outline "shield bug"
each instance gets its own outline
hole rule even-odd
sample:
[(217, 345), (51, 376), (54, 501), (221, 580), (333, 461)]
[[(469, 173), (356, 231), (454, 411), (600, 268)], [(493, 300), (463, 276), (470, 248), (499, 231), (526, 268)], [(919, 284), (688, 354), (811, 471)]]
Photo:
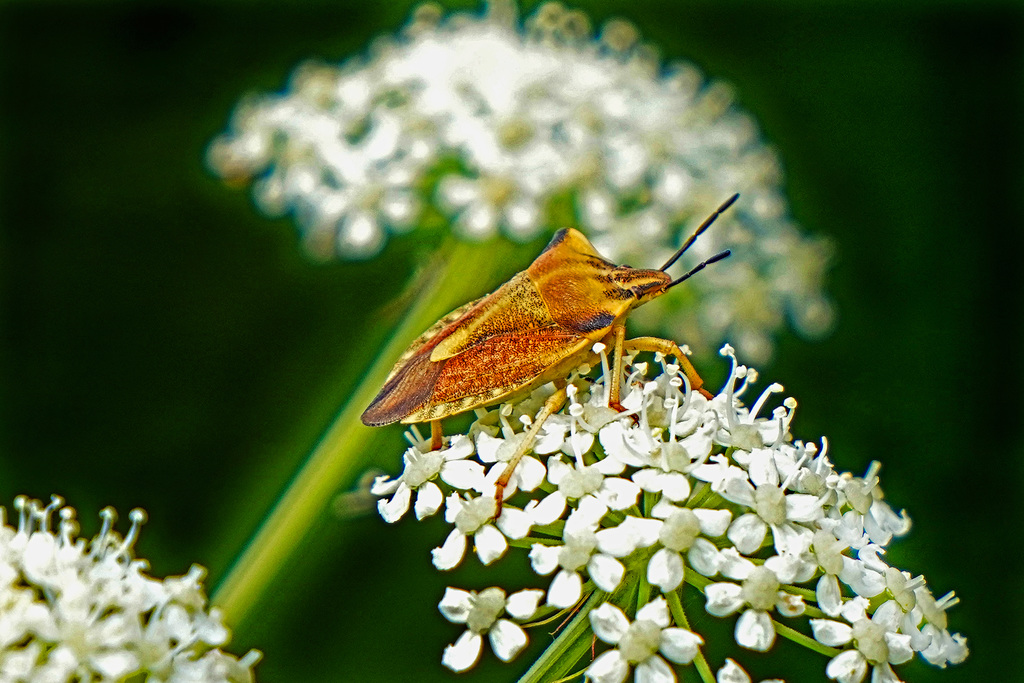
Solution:
[(601, 342), (614, 350), (614, 366), (609, 389), (609, 405), (620, 410), (619, 387), (624, 352), (657, 351), (677, 358), (692, 388), (710, 397), (692, 364), (673, 341), (650, 336), (625, 340), (625, 319), (633, 309), (661, 295), (709, 265), (730, 255), (728, 250), (715, 254), (675, 280), (666, 271), (722, 213), (737, 200), (734, 194), (709, 216), (660, 269), (652, 270), (614, 264), (601, 257), (583, 234), (573, 228), (560, 229), (531, 265), (490, 294), (454, 310), (422, 334), (398, 360), (378, 394), (360, 417), (367, 426), (380, 426), (399, 421), (406, 423), (431, 422), (433, 449), (442, 447), (441, 419), (509, 399), (551, 381), (557, 388), (544, 404), (497, 484), (496, 501), (500, 513), (501, 495), (520, 457), (529, 447), (546, 418), (561, 408), (566, 398), (564, 377), (573, 369), (592, 358), (594, 344)]

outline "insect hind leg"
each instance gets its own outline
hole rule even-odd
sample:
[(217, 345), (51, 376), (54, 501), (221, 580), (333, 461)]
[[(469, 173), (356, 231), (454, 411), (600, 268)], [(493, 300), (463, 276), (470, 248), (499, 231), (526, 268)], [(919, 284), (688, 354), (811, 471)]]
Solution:
[(687, 356), (676, 343), (670, 340), (656, 337), (638, 337), (624, 342), (624, 349), (637, 352), (644, 351), (663, 354), (667, 356), (671, 355), (679, 361), (681, 368), (689, 383), (692, 390), (697, 391), (707, 399), (711, 399), (715, 396), (704, 388), (704, 383)]
[(504, 497), (504, 492), (519, 462), (532, 445), (536, 437), (547, 418), (561, 409), (567, 399), (566, 382), (556, 382), (557, 390), (545, 400), (543, 407), (537, 415), (529, 429), (511, 457), (507, 461), (505, 469), (495, 484), (496, 517), (500, 516)]
[(431, 451), (435, 451), (440, 450), (443, 444), (443, 429), (440, 420), (433, 420), (430, 422), (431, 432)]

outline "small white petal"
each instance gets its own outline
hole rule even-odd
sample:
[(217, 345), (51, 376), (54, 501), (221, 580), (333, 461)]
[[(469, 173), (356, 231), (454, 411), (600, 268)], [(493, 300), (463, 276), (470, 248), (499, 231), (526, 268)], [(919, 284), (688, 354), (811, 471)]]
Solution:
[(888, 631), (896, 632), (904, 615), (902, 609), (895, 600), (888, 600), (877, 607), (871, 617), (872, 622), (880, 625)]
[(440, 508), (443, 503), (443, 495), (439, 487), (432, 482), (427, 482), (418, 489), (414, 509), (417, 519), (421, 520), (436, 513)]
[(821, 502), (817, 496), (805, 494), (790, 493), (786, 495), (786, 517), (788, 521), (805, 522), (812, 522), (821, 517), (823, 513)]
[(544, 591), (539, 589), (524, 589), (511, 594), (508, 598), (506, 604), (506, 612), (517, 619), (523, 620), (532, 618), (537, 610), (540, 601), (544, 596)]
[(727, 533), (729, 539), (740, 553), (747, 555), (753, 554), (761, 545), (764, 540), (767, 530), (767, 526), (763, 520), (755, 514), (747, 513), (736, 519), (730, 526)]
[(454, 623), (465, 623), (472, 605), (471, 598), (471, 594), (467, 591), (451, 587), (447, 587), (442, 599), (438, 605), (439, 610), (445, 618)]
[(908, 635), (890, 632), (886, 632), (884, 637), (889, 651), (888, 659), (890, 663), (899, 665), (909, 661), (913, 656), (914, 652), (910, 643), (910, 636)]
[(611, 603), (605, 602), (590, 612), (589, 617), (594, 634), (601, 640), (611, 645), (617, 644), (629, 628), (629, 621), (621, 609)]
[(538, 459), (528, 456), (521, 459), (515, 470), (515, 475), (518, 479), (518, 488), (528, 492), (534, 490), (543, 483), (546, 477), (547, 471), (544, 465)]
[(460, 563), (465, 553), (467, 542), (466, 536), (457, 529), (453, 529), (448, 536), (442, 546), (432, 550), (432, 560), (435, 567), (439, 570), (444, 571), (452, 569)]
[(687, 552), (687, 559), (690, 565), (699, 573), (704, 576), (710, 577), (715, 575), (719, 572), (722, 560), (720, 553), (715, 545), (707, 539), (697, 538), (694, 543)]
[[(551, 456), (547, 462), (547, 477), (549, 482), (557, 486), (566, 476), (572, 473), (575, 470), (558, 456)], [(555, 417), (553, 416), (548, 422)]]
[(772, 448), (757, 448), (752, 451), (748, 467), (748, 471), (751, 482), (756, 486), (767, 484), (778, 485), (780, 482), (778, 472), (775, 465)]
[(848, 625), (837, 621), (822, 619), (811, 619), (809, 620), (815, 640), (829, 646), (836, 647), (849, 643), (853, 636), (852, 628)]
[(442, 658), (442, 664), (455, 672), (461, 672), (469, 669), (478, 661), (482, 648), (482, 639), (480, 635), (465, 630), (454, 644), (446, 646)]
[(553, 572), (559, 565), (560, 546), (549, 546), (535, 542), (531, 547), (529, 555), (532, 567), (535, 572), (540, 575), (547, 575)]
[(384, 521), (388, 523), (393, 523), (398, 521), (408, 511), (411, 500), (411, 490), (403, 481), (393, 496), (389, 499), (381, 499), (377, 501), (378, 509), (379, 513)]
[(637, 467), (644, 467), (649, 464), (643, 459), (631, 448), (627, 446), (627, 438), (626, 429), (619, 420), (606, 425), (599, 431), (599, 440), (607, 455), (626, 465)]
[(731, 502), (751, 508), (754, 508), (754, 488), (746, 478), (730, 477), (725, 480), (724, 490), (720, 494)]
[(741, 587), (737, 584), (726, 582), (709, 584), (705, 589), (706, 609), (711, 615), (723, 617), (733, 613), (741, 608), (744, 604)]
[(756, 651), (765, 652), (769, 650), (775, 641), (776, 631), (769, 615), (764, 611), (749, 609), (744, 612), (737, 621), (735, 629), (735, 640), (741, 646)]
[(671, 501), (680, 502), (684, 501), (689, 497), (691, 489), (688, 477), (680, 473), (675, 472), (663, 474), (660, 478), (661, 480), (661, 489), (664, 496)]
[(476, 447), (476, 451), (481, 462), (486, 463), (493, 463), (497, 461), (497, 452), (504, 442), (504, 439), (492, 436), (485, 432), (480, 432), (477, 436)]
[(440, 477), (444, 482), (457, 489), (466, 490), (478, 490), (482, 487), (485, 477), (484, 467), (479, 462), (464, 460), (455, 460), (444, 465), (441, 470)]
[(659, 650), (671, 661), (681, 664), (688, 664), (696, 657), (700, 646), (705, 642), (701, 636), (687, 629), (673, 627), (662, 629)]
[(804, 563), (798, 557), (788, 554), (784, 555), (777, 555), (767, 558), (764, 565), (774, 573), (780, 583), (786, 584), (794, 583), (794, 580)]
[(488, 632), (488, 637), (493, 651), (502, 661), (509, 662), (525, 648), (528, 642), (526, 633), (518, 624), (506, 619), (498, 619)]
[(796, 617), (802, 615), (806, 610), (806, 605), (802, 595), (797, 595), (783, 591), (779, 591), (775, 606), (780, 615), (788, 617)]
[(453, 461), (466, 458), (474, 454), (475, 450), (474, 445), (471, 439), (465, 435), (460, 434), (452, 437), (449, 444), (449, 447), (441, 452), (446, 461)]
[(638, 610), (636, 616), (637, 621), (643, 620), (652, 622), (663, 629), (671, 624), (666, 598), (660, 597), (649, 602)]
[(579, 601), (582, 595), (582, 579), (578, 573), (562, 569), (554, 578), (549, 588), (547, 598), (547, 604), (561, 608), (567, 608)]
[(699, 521), (702, 533), (710, 537), (720, 537), (727, 531), (732, 519), (732, 514), (730, 510), (724, 510), (697, 508), (693, 510)]
[(598, 553), (592, 556), (587, 565), (587, 571), (591, 578), (599, 589), (606, 592), (610, 592), (616, 589), (624, 577), (625, 569), (621, 562), (610, 556)]
[(550, 524), (560, 518), (565, 511), (566, 507), (566, 499), (560, 492), (556, 491), (539, 500), (530, 500), (525, 507), (525, 511), (531, 516), (533, 524), (539, 526)]
[(862, 654), (856, 650), (845, 650), (827, 663), (825, 672), (828, 677), (841, 683), (860, 683), (867, 674), (868, 665)]
[(629, 671), (628, 665), (622, 657), (618, 650), (610, 650), (597, 657), (585, 671), (586, 678), (595, 683), (623, 683), (627, 678)]
[(871, 683), (902, 683), (902, 682), (891, 668), (888, 663), (883, 663), (873, 667), (871, 679)]
[(520, 539), (524, 538), (529, 534), (533, 521), (532, 515), (524, 511), (507, 506), (504, 506), (501, 514), (496, 521), (498, 529), (509, 539)]
[(747, 673), (731, 658), (727, 658), (722, 668), (717, 672), (716, 683), (751, 683), (751, 679)]
[(635, 673), (635, 683), (676, 683), (677, 679), (671, 667), (659, 655), (655, 655), (637, 665)]
[(664, 594), (676, 589), (684, 579), (684, 565), (680, 554), (663, 547), (656, 552), (649, 562), (647, 570), (647, 578), (650, 583), (659, 587)]
[(596, 494), (597, 498), (612, 510), (624, 510), (636, 504), (641, 488), (632, 481), (616, 477), (609, 477), (604, 479), (601, 487)]
[(633, 552), (636, 548), (636, 540), (633, 534), (631, 534), (629, 528), (623, 523), (615, 527), (600, 530), (596, 534), (599, 549), (604, 553), (608, 554), (614, 557), (624, 557)]
[(833, 575), (826, 574), (821, 577), (817, 583), (816, 590), (816, 598), (820, 609), (829, 616), (834, 617), (839, 616), (842, 600), (839, 584), (837, 578)]
[(726, 577), (737, 580), (743, 580), (747, 578), (755, 566), (748, 558), (744, 557), (737, 552), (735, 548), (726, 548), (719, 552), (720, 560), (720, 566), (719, 571)]
[(489, 523), (478, 529), (474, 536), (474, 540), (476, 547), (476, 553), (480, 560), (485, 565), (489, 565), (501, 557), (507, 549), (508, 545), (505, 536), (496, 528)]
[(389, 496), (394, 493), (402, 482), (400, 479), (391, 479), (390, 477), (382, 475), (375, 478), (370, 488), (370, 494), (380, 497), (385, 496)]
[(649, 468), (639, 470), (632, 474), (631, 478), (642, 490), (650, 492), (660, 492), (661, 488), (661, 471)]
[(591, 496), (585, 496), (579, 502), (578, 506), (570, 515), (566, 523), (566, 529), (596, 526), (608, 511), (607, 506), (595, 497)]

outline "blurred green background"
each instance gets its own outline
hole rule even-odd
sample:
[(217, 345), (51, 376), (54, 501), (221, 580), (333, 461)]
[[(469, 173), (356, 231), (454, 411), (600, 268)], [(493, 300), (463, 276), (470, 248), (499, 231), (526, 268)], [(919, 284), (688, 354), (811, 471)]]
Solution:
[[(370, 262), (314, 264), (302, 258), (291, 222), (262, 218), (246, 192), (227, 188), (205, 171), (204, 150), (244, 93), (279, 89), (297, 62), (310, 56), (339, 61), (404, 23), (412, 2), (378, 5), (349, 2), (90, 3), (14, 2), (0, 6), (0, 154), (1, 168), (0, 500), (60, 493), (78, 508), (88, 534), (102, 505), (145, 507), (151, 515), (138, 549), (158, 576), (185, 572), (192, 561), (204, 564), (215, 584), (339, 408), (395, 321), (387, 303), (411, 277), (420, 247), (415, 236), (392, 239), (382, 256)], [(879, 458), (884, 489), (895, 507), (908, 508), (916, 528), (889, 551), (891, 564), (925, 574), (937, 596), (955, 588), (963, 603), (951, 611), (951, 629), (968, 635), (973, 654), (965, 665), (944, 672), (919, 663), (902, 669), (906, 681), (1024, 681), (1021, 582), (1022, 330), (1022, 123), (1024, 119), (1024, 12), (1012, 2), (628, 2), (579, 2), (597, 24), (614, 15), (629, 18), (670, 58), (692, 59), (709, 75), (730, 81), (782, 156), (792, 212), (807, 231), (832, 237), (838, 250), (829, 285), (840, 312), (835, 334), (817, 344), (786, 335), (767, 374), (801, 402), (793, 430), (799, 439), (828, 435), (837, 467), (859, 473)], [(268, 681), (513, 680), (530, 659), (499, 667), (488, 653), (477, 672), (457, 677), (439, 666), (441, 649), (461, 632), (435, 611), (445, 584), (480, 588), (494, 580), (473, 561), (450, 576), (433, 571), (428, 552), (446, 533), (440, 523), (385, 525), (374, 516), (339, 521), (326, 512), (315, 537), (236, 636), (231, 651), (265, 650), (258, 678)], [(756, 676), (823, 681), (824, 658), (790, 649), (792, 663), (745, 653), (739, 658)], [(403, 441), (395, 426), (376, 458), (389, 472), (397, 469)], [(530, 579), (521, 553), (508, 561), (511, 585)], [(536, 248), (530, 245), (507, 273), (523, 268)]]

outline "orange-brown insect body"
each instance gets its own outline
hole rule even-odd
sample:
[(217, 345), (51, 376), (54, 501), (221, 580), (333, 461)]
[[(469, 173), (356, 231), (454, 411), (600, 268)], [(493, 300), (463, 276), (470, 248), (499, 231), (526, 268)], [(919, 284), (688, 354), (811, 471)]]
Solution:
[(497, 402), (565, 375), (589, 356), (594, 343), (607, 338), (615, 326), (620, 326), (632, 309), (664, 293), (674, 282), (663, 270), (638, 269), (616, 265), (602, 258), (582, 233), (570, 228), (560, 230), (533, 263), (491, 294), (455, 310), (421, 335), (398, 361), (378, 395), (362, 415), (363, 424), (378, 426), (400, 421), (406, 423), (432, 421)]

